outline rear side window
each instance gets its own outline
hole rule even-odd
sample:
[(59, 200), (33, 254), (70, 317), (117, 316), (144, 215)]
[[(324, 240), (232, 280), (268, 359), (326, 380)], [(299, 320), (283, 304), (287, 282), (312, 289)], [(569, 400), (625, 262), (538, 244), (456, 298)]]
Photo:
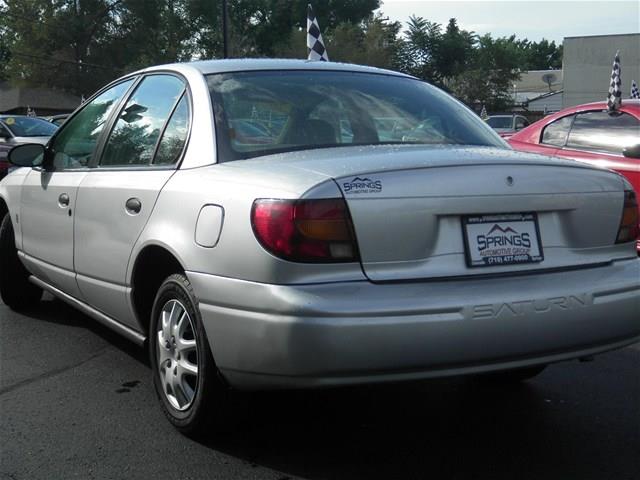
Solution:
[(594, 111), (577, 114), (570, 132), (566, 147), (581, 150), (588, 150), (619, 154), (627, 147), (638, 144), (640, 140), (640, 121), (627, 113), (611, 114), (604, 111)]
[(185, 89), (185, 84), (181, 79), (170, 75), (153, 75), (144, 79), (129, 98), (125, 106), (119, 113), (118, 118), (111, 132), (104, 151), (100, 166), (138, 166), (151, 164), (156, 145), (166, 122)]
[(544, 128), (542, 135), (541, 143), (554, 146), (562, 147), (565, 145), (567, 138), (574, 116), (570, 115), (561, 118), (551, 123)]
[(186, 94), (184, 94), (175, 109), (169, 121), (159, 144), (155, 157), (154, 164), (161, 165), (170, 165), (177, 162), (181, 154), (187, 139), (189, 124), (189, 102)]

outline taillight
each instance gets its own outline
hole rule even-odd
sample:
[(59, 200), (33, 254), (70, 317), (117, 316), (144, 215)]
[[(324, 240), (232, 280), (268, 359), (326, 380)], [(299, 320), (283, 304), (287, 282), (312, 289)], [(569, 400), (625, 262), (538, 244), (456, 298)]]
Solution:
[(640, 222), (637, 197), (635, 192), (630, 190), (624, 191), (624, 202), (622, 216), (617, 236), (616, 243), (626, 243), (640, 239)]
[(277, 257), (292, 261), (320, 263), (353, 262), (359, 260), (353, 227), (346, 203), (341, 197), (334, 199), (300, 200), (261, 199), (254, 201), (251, 216), (251, 221), (255, 236), (265, 249)]

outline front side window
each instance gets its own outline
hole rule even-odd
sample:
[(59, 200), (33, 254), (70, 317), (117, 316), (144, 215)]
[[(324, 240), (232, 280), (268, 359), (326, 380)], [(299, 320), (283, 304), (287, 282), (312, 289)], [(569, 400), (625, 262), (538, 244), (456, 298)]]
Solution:
[(556, 120), (545, 127), (542, 134), (541, 143), (554, 146), (562, 147), (566, 144), (567, 137), (573, 121), (574, 115), (569, 115)]
[(418, 80), (397, 76), (350, 72), (320, 71), (291, 71), (267, 72), (263, 71), (208, 75), (207, 79), (214, 108), (218, 146), (222, 162), (287, 151), (356, 145), (405, 144), (445, 144), (505, 147), (499, 138), (473, 113), (438, 89)]
[(57, 169), (87, 167), (92, 157), (99, 137), (112, 110), (134, 81), (128, 80), (107, 90), (86, 105), (62, 127), (53, 144), (54, 164)]
[(176, 103), (184, 92), (185, 84), (181, 79), (170, 75), (153, 75), (144, 79), (132, 94), (118, 116), (117, 121), (108, 139), (100, 164), (102, 166), (130, 166), (151, 165), (157, 141)]
[(640, 120), (626, 113), (618, 113), (610, 114), (605, 111), (594, 111), (577, 114), (568, 138), (566, 147), (581, 150), (590, 150), (616, 154), (621, 154), (624, 149), (639, 143), (640, 135)]

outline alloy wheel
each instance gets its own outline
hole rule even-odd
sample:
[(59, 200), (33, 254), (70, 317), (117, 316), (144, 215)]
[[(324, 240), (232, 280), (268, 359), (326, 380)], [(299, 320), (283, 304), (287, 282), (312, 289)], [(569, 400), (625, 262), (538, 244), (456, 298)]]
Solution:
[(175, 410), (184, 411), (190, 407), (195, 397), (198, 383), (198, 351), (193, 322), (184, 305), (177, 300), (173, 299), (165, 303), (161, 311), (156, 333), (157, 339), (157, 363), (161, 385), (167, 399)]

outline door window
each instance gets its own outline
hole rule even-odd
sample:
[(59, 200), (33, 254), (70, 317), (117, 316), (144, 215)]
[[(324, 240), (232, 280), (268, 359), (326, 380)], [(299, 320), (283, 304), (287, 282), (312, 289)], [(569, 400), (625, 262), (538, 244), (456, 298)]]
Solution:
[(173, 113), (161, 138), (155, 158), (154, 164), (161, 165), (170, 165), (177, 162), (186, 142), (189, 126), (189, 104), (187, 95), (185, 93)]
[(545, 127), (542, 134), (541, 143), (554, 146), (561, 147), (565, 145), (567, 138), (573, 119), (574, 115), (569, 115), (556, 120)]
[(521, 117), (518, 117), (516, 118), (515, 129), (518, 130), (522, 129), (529, 125), (529, 123), (526, 119), (526, 118)]
[(181, 79), (170, 75), (153, 75), (144, 79), (136, 89), (118, 115), (118, 119), (108, 139), (101, 162), (101, 166), (134, 166), (151, 165), (155, 148), (163, 128), (177, 102), (185, 90), (185, 84)]
[(599, 151), (621, 155), (624, 148), (638, 144), (640, 136), (640, 120), (626, 113), (610, 114), (605, 111), (593, 111), (582, 113), (577, 115), (570, 132), (566, 147), (581, 150), (588, 150)]
[(124, 95), (133, 82), (132, 79), (118, 84), (104, 92), (83, 107), (83, 109), (62, 126), (54, 141), (52, 148), (54, 156), (54, 165), (56, 169), (69, 169), (87, 167), (94, 153), (97, 142), (107, 120), (113, 108)]
[(7, 129), (0, 123), (0, 138), (6, 139), (11, 138), (11, 135)]

